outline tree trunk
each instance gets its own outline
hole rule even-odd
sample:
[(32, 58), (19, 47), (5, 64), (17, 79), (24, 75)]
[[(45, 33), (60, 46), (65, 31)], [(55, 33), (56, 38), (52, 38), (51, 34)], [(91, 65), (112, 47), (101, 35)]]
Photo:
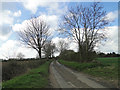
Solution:
[(80, 43), (78, 43), (79, 47), (79, 61), (82, 62), (82, 58), (81, 51), (81, 47)]
[(39, 54), (39, 59), (41, 59), (41, 47), (38, 52)]

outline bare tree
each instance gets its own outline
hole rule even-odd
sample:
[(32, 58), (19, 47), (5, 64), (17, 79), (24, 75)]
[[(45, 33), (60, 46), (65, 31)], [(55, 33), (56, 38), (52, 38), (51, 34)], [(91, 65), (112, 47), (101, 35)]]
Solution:
[(51, 41), (51, 57), (54, 57), (54, 54), (57, 50), (55, 43), (52, 43)]
[(58, 47), (57, 47), (59, 52), (61, 53), (68, 48), (68, 42), (67, 44), (64, 40), (60, 40), (58, 43)]
[(26, 56), (21, 53), (18, 53), (17, 57), (19, 58), (17, 59), (22, 59)]
[(53, 43), (51, 42), (53, 41), (47, 41), (44, 47), (43, 48), (44, 53), (47, 58), (51, 58), (54, 57), (54, 53), (56, 50), (55, 44)]
[(60, 30), (66, 35), (73, 38), (78, 44), (79, 48), (79, 52), (80, 58), (81, 60), (85, 59), (88, 60), (90, 59), (90, 55), (89, 53), (95, 50), (94, 49), (94, 48), (99, 41), (104, 40), (105, 40), (106, 36), (105, 38), (105, 33), (103, 32), (105, 28), (104, 27), (109, 24), (109, 22), (106, 18), (106, 13), (103, 9), (103, 8), (98, 2), (94, 2), (94, 3), (90, 5), (92, 6), (84, 7), (82, 5), (74, 7), (72, 7), (69, 9), (67, 14), (65, 16), (64, 14), (63, 21), (64, 21), (62, 25), (61, 24), (61, 28)]
[(41, 55), (42, 49), (45, 44), (45, 43), (50, 36), (49, 27), (45, 21), (38, 17), (33, 17), (35, 18), (31, 18), (28, 22), (27, 21), (26, 28), (23, 28), (19, 34), (20, 38), (21, 41), (26, 44), (30, 47), (34, 49), (38, 52), (39, 56), (40, 59), (41, 57)]

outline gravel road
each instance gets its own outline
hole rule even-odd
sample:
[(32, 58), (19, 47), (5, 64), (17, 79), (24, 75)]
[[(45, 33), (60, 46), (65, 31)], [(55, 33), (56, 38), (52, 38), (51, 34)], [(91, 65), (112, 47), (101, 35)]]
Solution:
[(100, 84), (99, 83), (94, 81), (94, 80), (89, 79), (88, 77), (83, 74), (79, 72), (74, 71), (68, 68), (56, 61), (53, 61), (50, 65), (50, 78), (51, 84), (53, 87), (54, 88), (105, 88), (105, 90), (107, 90), (107, 89), (109, 90), (108, 88)]

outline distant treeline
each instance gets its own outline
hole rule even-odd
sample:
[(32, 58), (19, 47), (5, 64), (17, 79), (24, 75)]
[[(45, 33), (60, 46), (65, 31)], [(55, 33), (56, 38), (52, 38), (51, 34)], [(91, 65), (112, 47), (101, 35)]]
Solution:
[[(79, 57), (79, 56), (78, 52), (74, 52), (73, 50), (64, 50), (64, 51), (60, 53), (60, 55), (56, 57), (48, 58), (49, 59), (58, 59), (71, 60), (78, 61)], [(100, 52), (96, 52), (94, 51), (89, 54), (90, 55), (92, 59), (99, 57), (120, 57), (120, 54), (116, 54), (115, 52), (106, 53)], [(15, 61), (26, 61), (35, 60), (39, 60), (39, 58), (23, 58), (21, 59), (11, 58), (7, 60), (3, 59), (0, 61), (4, 62)], [(45, 58), (40, 59), (43, 60), (47, 58)]]
[[(19, 59), (15, 58), (9, 58), (8, 60), (4, 59), (0, 60), (3, 62), (16, 61), (27, 61), (30, 60), (28, 61), (32, 60), (31, 61), (35, 60), (39, 60), (39, 58), (23, 58)], [(40, 60), (44, 60), (46, 58), (43, 58)]]
[[(56, 57), (56, 59), (60, 59), (70, 61), (78, 61), (79, 63), (79, 58), (80, 56), (78, 52), (74, 52), (73, 50), (64, 50), (64, 51), (60, 53), (60, 55)], [(116, 54), (115, 52), (104, 54), (106, 53), (93, 51), (91, 52), (89, 52), (89, 57), (91, 60), (95, 60), (95, 58), (102, 57), (120, 57), (120, 54)], [(88, 62), (88, 61), (83, 58), (84, 61), (87, 62)], [(85, 55), (84, 54), (84, 56), (85, 56)]]
[(115, 52), (105, 54), (105, 53), (102, 52), (97, 54), (99, 55), (97, 56), (102, 57), (120, 57), (120, 54), (116, 54)]

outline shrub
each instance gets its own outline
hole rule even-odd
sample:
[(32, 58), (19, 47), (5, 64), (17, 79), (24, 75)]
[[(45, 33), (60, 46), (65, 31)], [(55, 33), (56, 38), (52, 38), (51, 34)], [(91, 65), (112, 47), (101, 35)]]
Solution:
[[(64, 50), (64, 51), (60, 53), (60, 59), (67, 60), (67, 61), (71, 61), (84, 62), (90, 62), (96, 58), (96, 52), (94, 51), (89, 51), (87, 54), (84, 52), (83, 51), (80, 58), (80, 54), (77, 52), (72, 51), (74, 50)], [(87, 56), (86, 57), (86, 55), (87, 55)]]
[(12, 62), (9, 62), (5, 65), (3, 65), (2, 70), (3, 71), (2, 74), (2, 79), (4, 80), (8, 80), (16, 76), (25, 72), (26, 70), (25, 71), (26, 67), (21, 65), (15, 61), (10, 61)]
[(31, 61), (27, 60), (18, 61), (16, 60), (10, 60), (12, 61), (3, 62), (2, 67), (2, 72), (3, 70), (2, 75), (2, 80), (4, 81), (12, 79), (12, 78), (22, 74), (33, 68), (35, 68), (39, 66), (45, 62), (47, 60), (29, 60)]

